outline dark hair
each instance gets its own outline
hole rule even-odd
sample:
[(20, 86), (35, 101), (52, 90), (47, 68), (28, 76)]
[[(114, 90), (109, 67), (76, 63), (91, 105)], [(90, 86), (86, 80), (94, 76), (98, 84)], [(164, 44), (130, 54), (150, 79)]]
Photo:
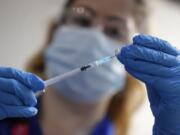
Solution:
[(180, 0), (168, 0), (170, 1), (177, 2), (179, 4), (180, 4)]
[(66, 3), (65, 7), (68, 7), (72, 5), (75, 0), (68, 0)]

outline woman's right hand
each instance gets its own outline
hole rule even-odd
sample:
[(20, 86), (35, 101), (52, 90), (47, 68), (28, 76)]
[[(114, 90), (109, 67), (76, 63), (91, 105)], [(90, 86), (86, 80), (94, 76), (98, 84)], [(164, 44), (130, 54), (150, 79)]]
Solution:
[(127, 46), (121, 49), (121, 53), (117, 56), (119, 60), (123, 63), (127, 72), (136, 78), (142, 81), (146, 84), (147, 90), (152, 112), (155, 118), (154, 133), (154, 135), (163, 135), (167, 134), (180, 135), (180, 51), (174, 47), (166, 41), (151, 36), (143, 35), (138, 35), (133, 40), (133, 45)]
[(34, 106), (37, 104), (37, 100), (35, 95), (34, 93), (40, 90), (43, 90), (44, 88), (44, 84), (42, 80), (40, 78), (33, 74), (22, 71), (12, 68), (0, 67), (0, 120), (7, 118), (16, 117), (29, 117), (33, 116), (37, 114), (37, 110)]

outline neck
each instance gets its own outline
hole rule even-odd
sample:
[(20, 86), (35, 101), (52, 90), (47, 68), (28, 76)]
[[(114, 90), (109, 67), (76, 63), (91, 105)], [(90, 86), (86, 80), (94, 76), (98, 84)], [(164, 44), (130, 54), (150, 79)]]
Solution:
[(42, 106), (41, 110), (43, 113), (40, 121), (43, 131), (45, 135), (55, 135), (59, 134), (68, 135), (80, 134), (80, 132), (82, 132), (88, 134), (97, 123), (98, 122), (104, 117), (108, 103), (108, 101), (102, 101), (98, 103), (92, 104), (85, 104), (75, 103), (66, 99), (54, 90), (49, 90), (43, 95), (42, 102)]

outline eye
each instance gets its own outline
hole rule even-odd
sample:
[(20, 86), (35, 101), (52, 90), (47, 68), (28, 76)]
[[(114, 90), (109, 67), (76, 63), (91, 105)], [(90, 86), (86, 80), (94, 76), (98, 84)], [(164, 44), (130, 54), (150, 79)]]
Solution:
[(83, 27), (88, 27), (92, 26), (92, 22), (90, 18), (82, 16), (77, 16), (73, 18), (72, 22), (77, 25)]
[(118, 28), (114, 27), (107, 27), (104, 29), (104, 33), (108, 36), (115, 39), (121, 39), (122, 37), (122, 33)]
[(70, 24), (79, 26), (84, 27), (91, 27), (92, 25), (92, 19), (88, 17), (84, 16), (66, 16), (63, 21), (64, 24)]

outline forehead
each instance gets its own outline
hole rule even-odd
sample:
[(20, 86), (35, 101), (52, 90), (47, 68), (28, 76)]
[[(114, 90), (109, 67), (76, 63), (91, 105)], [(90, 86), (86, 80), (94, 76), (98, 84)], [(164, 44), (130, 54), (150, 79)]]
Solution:
[(85, 6), (90, 8), (95, 11), (98, 16), (109, 16), (107, 15), (112, 16), (110, 15), (120, 16), (122, 17), (128, 15), (130, 13), (131, 3), (132, 0), (131, 1), (129, 0), (75, 0), (74, 4), (72, 5), (75, 6)]

